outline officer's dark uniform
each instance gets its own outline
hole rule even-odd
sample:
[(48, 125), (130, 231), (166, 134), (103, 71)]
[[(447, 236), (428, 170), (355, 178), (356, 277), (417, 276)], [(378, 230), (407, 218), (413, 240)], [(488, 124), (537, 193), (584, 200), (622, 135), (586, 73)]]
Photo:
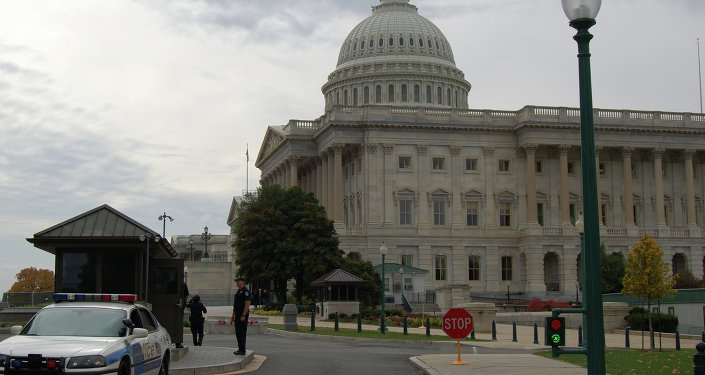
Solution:
[[(234, 299), (233, 312), (235, 317), (234, 322), (238, 347), (236, 354), (242, 354), (246, 353), (246, 337), (249, 313), (249, 309), (245, 310), (246, 301), (251, 301), (251, 294), (249, 290), (245, 285), (243, 288), (238, 290), (235, 295)], [(244, 311), (245, 321), (240, 321)], [(238, 278), (240, 280), (244, 282), (244, 279)]]
[(190, 317), (189, 315), (190, 326), (193, 338), (193, 342), (194, 346), (202, 346), (203, 339), (204, 335), (204, 320), (203, 313), (207, 313), (207, 309), (200, 301), (200, 296), (196, 295), (185, 306), (191, 310)]

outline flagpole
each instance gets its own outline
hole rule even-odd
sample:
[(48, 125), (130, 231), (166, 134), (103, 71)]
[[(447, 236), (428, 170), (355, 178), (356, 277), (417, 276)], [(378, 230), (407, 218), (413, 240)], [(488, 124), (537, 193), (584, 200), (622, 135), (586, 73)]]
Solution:
[(703, 113), (703, 109), (702, 82), (701, 65), (700, 56), (700, 41), (698, 37), (697, 39), (698, 60), (699, 81), (700, 107), (700, 112)]
[(250, 193), (249, 192), (249, 145), (247, 142), (246, 147), (246, 160), (247, 158), (246, 165), (246, 194)]

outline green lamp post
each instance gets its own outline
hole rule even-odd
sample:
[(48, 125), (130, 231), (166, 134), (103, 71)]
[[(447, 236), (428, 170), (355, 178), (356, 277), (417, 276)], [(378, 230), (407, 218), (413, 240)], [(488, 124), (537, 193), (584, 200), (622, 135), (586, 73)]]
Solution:
[(379, 250), (382, 257), (382, 274), (381, 272), (382, 289), (381, 298), (382, 296), (381, 307), (380, 328), (381, 334), (385, 334), (386, 329), (385, 322), (386, 318), (385, 311), (385, 260), (388, 249), (383, 242)]
[(601, 286), (599, 220), (598, 215), (596, 170), (592, 94), (589, 43), (593, 36), (588, 32), (589, 28), (596, 24), (595, 19), (601, 5), (601, 0), (562, 0), (562, 7), (570, 22), (570, 26), (576, 29), (577, 33), (574, 37), (578, 45), (581, 133), (581, 156), (583, 179), (584, 244), (583, 257), (585, 274), (583, 276), (584, 299), (586, 319), (586, 339), (588, 366), (588, 375), (602, 375), (606, 374), (605, 363), (605, 349)]

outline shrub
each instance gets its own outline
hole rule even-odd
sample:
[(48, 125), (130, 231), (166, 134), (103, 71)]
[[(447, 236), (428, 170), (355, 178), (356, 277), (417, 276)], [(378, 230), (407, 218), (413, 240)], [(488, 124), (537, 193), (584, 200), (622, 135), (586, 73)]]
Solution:
[[(651, 315), (654, 332), (667, 332), (674, 333), (677, 329), (679, 321), (675, 315), (652, 313)], [(647, 310), (640, 307), (635, 307), (630, 311), (629, 315), (625, 317), (631, 329), (636, 330), (649, 331), (649, 315)]]
[(527, 311), (532, 312), (551, 311), (555, 308), (568, 308), (570, 307), (567, 303), (559, 301), (555, 301), (551, 300), (543, 301), (538, 298), (533, 298), (527, 305)]

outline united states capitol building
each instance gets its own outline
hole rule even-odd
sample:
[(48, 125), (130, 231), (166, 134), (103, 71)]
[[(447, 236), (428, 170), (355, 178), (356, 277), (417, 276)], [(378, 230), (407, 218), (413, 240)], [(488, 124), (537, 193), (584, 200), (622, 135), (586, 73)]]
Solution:
[[(470, 109), (467, 98), (472, 86), (454, 60), (451, 46), (437, 26), (419, 14), (417, 7), (406, 0), (381, 0), (370, 15), (351, 30), (341, 47), (337, 65), (322, 87), (325, 103), (324, 113), (317, 119), (289, 121), (286, 125), (269, 126), (255, 164), (261, 171), (261, 183), (297, 186), (315, 195), (335, 223), (342, 251), (357, 253), (377, 266), (382, 260), (379, 249), (383, 242), (388, 249), (387, 262), (407, 265), (422, 282), (404, 288), (408, 299), (424, 300), (431, 291), (441, 309), (469, 301), (471, 297), (523, 293), (523, 297), (574, 299), (579, 288), (581, 240), (574, 226), (583, 206), (578, 108), (526, 106), (517, 110)], [(609, 253), (627, 253), (644, 232), (656, 238), (675, 274), (689, 269), (696, 277), (704, 276), (703, 201), (705, 194), (705, 114), (601, 109), (594, 109), (599, 200), (600, 236)], [(410, 283), (412, 274), (387, 274), (388, 296), (396, 295), (402, 277)]]

